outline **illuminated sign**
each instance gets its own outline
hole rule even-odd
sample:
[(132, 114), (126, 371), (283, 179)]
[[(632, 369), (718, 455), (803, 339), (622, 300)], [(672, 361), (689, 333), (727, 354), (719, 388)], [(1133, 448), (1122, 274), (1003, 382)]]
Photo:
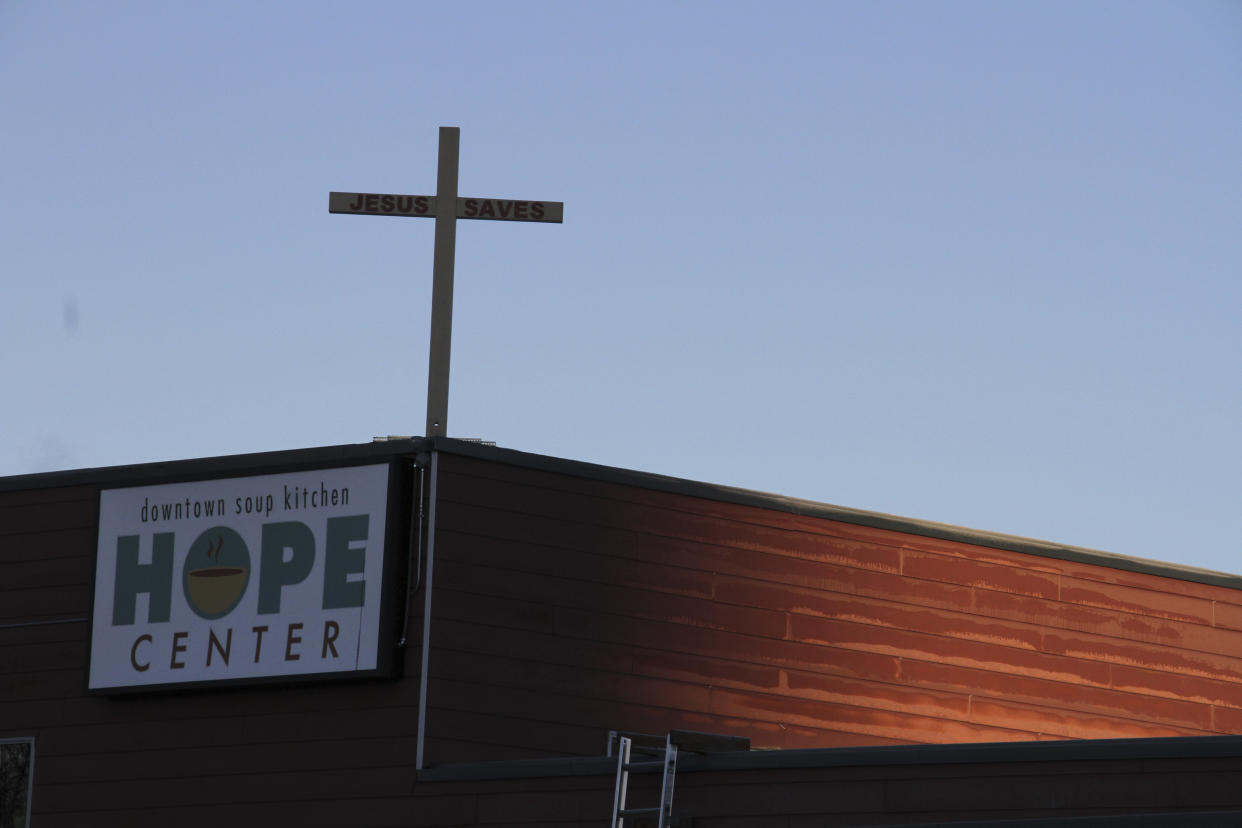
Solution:
[(275, 677), (381, 672), (381, 612), (391, 468), (385, 464), (106, 490), (101, 492), (89, 683), (92, 690)]

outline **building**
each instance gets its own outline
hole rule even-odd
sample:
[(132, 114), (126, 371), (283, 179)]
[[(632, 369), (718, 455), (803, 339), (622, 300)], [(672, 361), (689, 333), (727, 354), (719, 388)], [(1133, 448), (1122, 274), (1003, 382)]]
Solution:
[[(0, 478), (0, 745), (11, 769), (27, 758), (32, 826), (257, 825), (605, 825), (612, 807), (616, 761), (606, 757), (611, 730), (658, 735), (679, 730), (744, 736), (752, 749), (682, 758), (673, 810), (681, 826), (738, 826), (977, 824), (1237, 824), (1242, 818), (1242, 651), (1242, 578), (1000, 535), (436, 438)], [(658, 798), (658, 777), (635, 773), (630, 803)]]

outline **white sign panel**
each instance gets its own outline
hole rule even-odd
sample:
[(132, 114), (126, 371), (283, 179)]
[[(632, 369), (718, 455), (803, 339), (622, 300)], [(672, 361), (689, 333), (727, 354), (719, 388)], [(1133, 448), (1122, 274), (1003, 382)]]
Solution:
[(389, 469), (385, 464), (101, 491), (89, 689), (102, 689), (373, 670), (377, 668)]

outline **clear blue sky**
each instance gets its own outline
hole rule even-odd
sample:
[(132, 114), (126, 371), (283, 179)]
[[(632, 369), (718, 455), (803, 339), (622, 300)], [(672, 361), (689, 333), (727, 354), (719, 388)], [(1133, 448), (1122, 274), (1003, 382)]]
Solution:
[(421, 433), (424, 422), (433, 222), (327, 214), (328, 191), (433, 193), (438, 126), (460, 125), (462, 194), (564, 201), (564, 225), (460, 222), (449, 432), (514, 448), (1239, 573), (1242, 551), (1242, 6), (1233, 0), (1172, 2), (572, 3), (4, 1), (0, 5), (0, 475), (367, 441), (374, 435)]

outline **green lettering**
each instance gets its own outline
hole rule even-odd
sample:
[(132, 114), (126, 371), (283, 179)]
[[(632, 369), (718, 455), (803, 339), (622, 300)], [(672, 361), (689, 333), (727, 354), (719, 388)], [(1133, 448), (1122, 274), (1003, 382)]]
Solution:
[[(280, 612), (281, 594), (283, 587), (300, 583), (308, 577), (312, 569), (315, 555), (314, 535), (308, 527), (300, 522), (291, 521), (265, 524), (262, 529), (260, 576), (257, 613), (262, 614), (271, 614)], [(287, 550), (289, 554), (288, 560), (284, 559)]]
[(147, 623), (166, 623), (170, 618), (173, 569), (173, 549), (174, 533), (157, 533), (153, 536), (151, 564), (139, 564), (139, 535), (120, 536), (117, 540), (117, 556), (114, 586), (112, 625), (129, 625), (135, 623), (137, 597), (141, 592), (149, 595)]
[(369, 528), (369, 514), (328, 518), (326, 531), (323, 597), (323, 609), (332, 609), (363, 606), (365, 597), (365, 583), (363, 579), (349, 580), (348, 575), (365, 573), (366, 549), (364, 545), (352, 545), (367, 540)]

